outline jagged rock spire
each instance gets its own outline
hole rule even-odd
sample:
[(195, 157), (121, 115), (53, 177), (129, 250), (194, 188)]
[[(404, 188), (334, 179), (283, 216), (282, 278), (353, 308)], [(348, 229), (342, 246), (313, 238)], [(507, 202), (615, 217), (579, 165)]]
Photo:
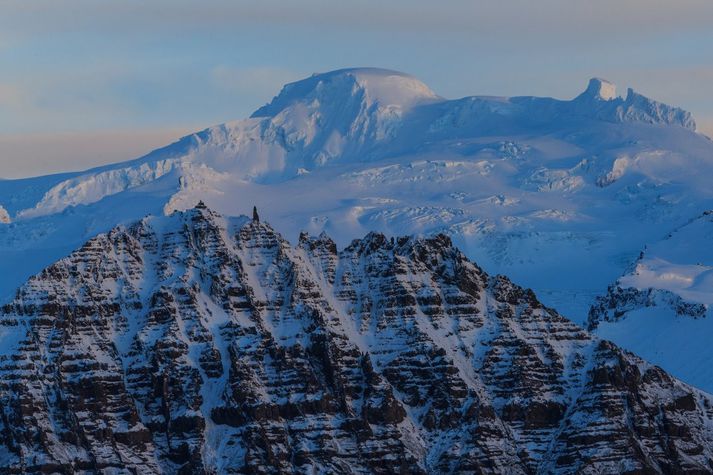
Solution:
[(256, 206), (254, 206), (253, 209), (253, 222), (259, 223), (260, 221)]
[[(29, 280), (0, 311), (3, 351), (0, 361), (0, 405), (3, 409), (0, 467), (2, 473), (72, 472), (83, 466), (116, 467), (116, 471), (162, 473), (241, 472), (246, 466), (261, 471), (297, 472), (308, 463), (321, 473), (374, 472), (377, 466), (384, 473), (451, 473), (456, 468), (484, 467), (484, 473), (619, 473), (623, 468), (649, 474), (677, 470), (681, 473), (708, 473), (713, 465), (712, 398), (604, 341), (597, 340), (503, 276), (491, 277), (467, 260), (444, 235), (427, 238), (398, 238), (395, 245), (382, 234), (372, 233), (338, 253), (329, 237), (312, 238), (296, 249), (267, 227), (225, 217), (209, 224), (189, 212), (156, 217), (97, 236), (69, 256)], [(414, 439), (401, 427), (418, 427), (423, 436)], [(233, 441), (222, 445), (214, 431)], [(445, 431), (451, 443), (439, 443)]]
[(598, 78), (592, 78), (589, 82), (587, 89), (582, 95), (589, 98), (604, 101), (609, 101), (617, 98), (616, 85), (606, 79)]

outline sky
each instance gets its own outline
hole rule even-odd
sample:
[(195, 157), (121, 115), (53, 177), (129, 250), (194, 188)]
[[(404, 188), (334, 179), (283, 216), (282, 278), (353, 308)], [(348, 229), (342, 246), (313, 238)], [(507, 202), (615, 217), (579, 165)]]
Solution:
[(351, 2), (328, 0), (193, 1), (175, 0), (0, 0), (0, 177), (13, 178), (74, 170), (134, 158), (190, 132), (227, 121), (243, 118), (276, 95), (283, 84), (317, 73), (346, 67), (373, 66), (403, 71), (417, 76), (439, 94), (450, 99), (470, 95), (536, 95), (569, 99), (585, 89), (589, 77), (603, 77), (616, 83), (623, 95), (629, 86), (650, 97), (692, 111), (701, 131), (713, 137), (713, 4), (711, 0), (430, 0), (362, 0)]

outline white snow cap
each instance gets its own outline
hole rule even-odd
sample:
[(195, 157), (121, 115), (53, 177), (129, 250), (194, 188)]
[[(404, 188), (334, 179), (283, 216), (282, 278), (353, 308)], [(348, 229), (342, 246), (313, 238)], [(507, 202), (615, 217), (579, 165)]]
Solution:
[(587, 89), (584, 94), (589, 97), (595, 98), (600, 100), (609, 101), (617, 98), (616, 85), (607, 80), (599, 78), (591, 78)]
[(427, 85), (420, 80), (408, 74), (384, 69), (372, 68), (355, 68), (357, 69), (341, 70), (345, 73), (353, 75), (357, 83), (365, 90), (372, 100), (384, 106), (392, 105), (407, 106), (425, 100), (439, 98)]
[(377, 68), (350, 68), (315, 74), (308, 78), (288, 84), (282, 90), (271, 102), (254, 113), (252, 117), (274, 116), (286, 107), (296, 102), (317, 98), (330, 101), (341, 100), (347, 97), (354, 95), (356, 90), (363, 91), (364, 96), (368, 103), (377, 103), (382, 107), (394, 106), (405, 109), (424, 101), (430, 101), (442, 99), (418, 78), (401, 72)]

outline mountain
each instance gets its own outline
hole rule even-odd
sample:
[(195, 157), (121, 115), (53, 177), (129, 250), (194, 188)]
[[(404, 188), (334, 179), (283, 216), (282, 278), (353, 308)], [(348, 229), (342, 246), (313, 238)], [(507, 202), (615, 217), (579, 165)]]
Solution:
[(236, 215), (256, 204), (283, 235), (296, 238), (303, 229), (315, 235), (325, 231), (342, 247), (354, 237), (374, 230), (389, 235), (448, 235), (465, 254), (491, 273), (502, 273), (537, 292), (545, 303), (584, 325), (592, 303), (635, 262), (641, 250), (713, 207), (713, 192), (709, 182), (713, 172), (713, 141), (697, 132), (691, 114), (630, 91), (620, 98), (613, 83), (593, 78), (583, 93), (572, 99), (476, 96), (450, 100), (439, 96), (415, 77), (393, 71), (364, 68), (326, 72), (285, 86), (273, 100), (248, 118), (205, 129), (138, 159), (87, 171), (1, 182), (0, 193), (0, 263), (0, 301), (7, 302), (26, 279), (96, 235), (148, 215), (160, 215), (191, 208), (201, 199), (221, 214)]
[(30, 279), (0, 311), (0, 440), (0, 464), (5, 472), (230, 473), (709, 473), (713, 468), (713, 397), (674, 379), (659, 368), (594, 337), (537, 300), (533, 292), (519, 287), (502, 276), (490, 276), (464, 256), (445, 235), (391, 239), (374, 232), (340, 250), (328, 236), (302, 234), (294, 247), (260, 219), (224, 218), (200, 203), (195, 208), (163, 217), (149, 217), (101, 234)]
[(645, 249), (631, 269), (610, 286), (607, 292), (595, 300), (589, 315), (588, 326), (602, 336), (633, 350), (691, 383), (708, 391), (713, 391), (713, 371), (709, 368), (713, 353), (710, 346), (713, 294), (713, 215), (709, 210)]

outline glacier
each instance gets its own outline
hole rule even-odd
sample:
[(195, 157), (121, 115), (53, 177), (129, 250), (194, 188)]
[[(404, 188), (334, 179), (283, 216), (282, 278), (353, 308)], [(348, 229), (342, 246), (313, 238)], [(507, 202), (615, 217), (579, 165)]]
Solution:
[[(276, 97), (247, 118), (209, 127), (137, 159), (85, 171), (0, 182), (0, 248), (0, 299), (8, 301), (23, 281), (99, 233), (150, 214), (165, 214), (193, 208), (200, 199), (221, 214), (240, 216), (255, 206), (283, 234), (293, 240), (304, 230), (316, 235), (325, 231), (340, 245), (346, 245), (353, 237), (374, 230), (390, 235), (444, 233), (488, 272), (505, 274), (521, 285), (534, 289), (545, 304), (555, 307), (573, 321), (585, 324), (591, 304), (634, 265), (642, 250), (713, 207), (713, 190), (708, 183), (713, 173), (713, 141), (697, 131), (690, 113), (661, 103), (629, 89), (622, 98), (613, 84), (603, 79), (592, 79), (583, 93), (572, 99), (476, 96), (444, 99), (415, 77), (400, 72), (371, 68), (354, 68), (318, 74), (285, 86)], [(645, 356), (660, 364), (659, 353)]]
[(713, 245), (713, 214), (707, 211), (659, 240), (646, 246), (635, 263), (604, 292), (596, 300), (589, 314), (588, 327), (603, 337), (622, 345), (691, 383), (708, 391), (713, 391), (713, 372), (709, 369), (713, 351), (710, 346), (710, 337), (713, 332)]

